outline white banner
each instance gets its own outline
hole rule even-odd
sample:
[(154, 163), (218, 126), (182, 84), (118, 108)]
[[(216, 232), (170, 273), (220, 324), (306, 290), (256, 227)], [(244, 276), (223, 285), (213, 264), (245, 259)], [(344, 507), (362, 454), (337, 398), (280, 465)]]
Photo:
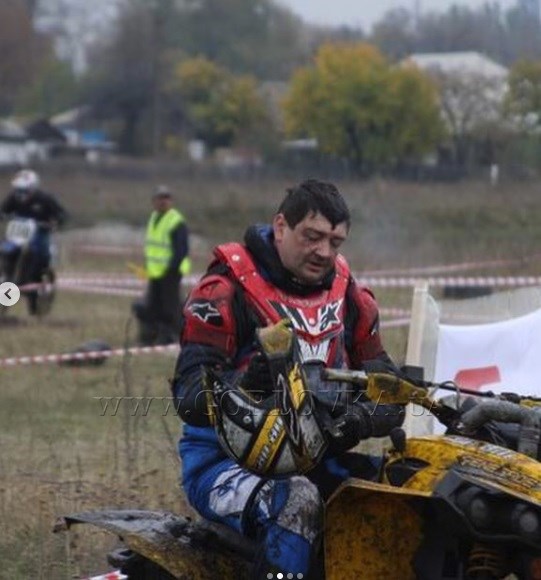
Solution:
[(462, 387), (483, 391), (491, 390), (497, 393), (507, 391), (515, 392), (520, 394), (541, 396), (541, 309), (527, 315), (501, 322), (469, 326), (439, 325), (439, 332), (434, 381), (439, 382), (453, 380)]

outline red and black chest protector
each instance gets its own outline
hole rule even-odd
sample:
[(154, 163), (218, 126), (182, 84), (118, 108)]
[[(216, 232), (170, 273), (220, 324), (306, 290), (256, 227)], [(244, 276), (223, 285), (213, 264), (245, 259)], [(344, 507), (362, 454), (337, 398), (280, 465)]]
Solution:
[(290, 319), (295, 329), (300, 347), (303, 362), (316, 361), (332, 366), (344, 358), (344, 314), (346, 293), (350, 274), (348, 264), (340, 254), (336, 259), (335, 268), (336, 273), (331, 289), (318, 291), (312, 295), (304, 297), (286, 293), (265, 280), (259, 273), (249, 252), (240, 244), (233, 242), (216, 247), (214, 252), (220, 261), (228, 265), (233, 275), (244, 290), (247, 302), (265, 325), (273, 324), (284, 318)]

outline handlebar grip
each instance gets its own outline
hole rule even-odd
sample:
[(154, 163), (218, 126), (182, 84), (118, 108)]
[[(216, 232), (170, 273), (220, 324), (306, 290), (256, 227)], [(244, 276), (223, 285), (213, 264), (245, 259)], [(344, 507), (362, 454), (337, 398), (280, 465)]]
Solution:
[(366, 388), (368, 384), (368, 375), (364, 371), (360, 371), (345, 369), (324, 368), (322, 371), (323, 379), (331, 381), (346, 382), (359, 385), (364, 388)]
[(489, 421), (495, 421), (507, 423), (530, 424), (541, 424), (541, 414), (533, 408), (522, 406), (510, 401), (494, 400), (485, 401), (465, 412), (461, 417), (461, 423), (466, 429), (474, 431)]

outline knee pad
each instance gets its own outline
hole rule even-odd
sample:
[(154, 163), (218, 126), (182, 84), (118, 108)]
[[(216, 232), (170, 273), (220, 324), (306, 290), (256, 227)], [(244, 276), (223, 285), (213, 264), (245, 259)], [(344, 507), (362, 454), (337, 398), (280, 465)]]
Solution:
[(305, 477), (295, 476), (285, 480), (272, 480), (266, 483), (260, 491), (256, 500), (259, 508), (274, 516), (276, 524), (283, 528), (304, 538), (311, 544), (317, 539), (322, 530), (323, 522), (323, 501), (317, 486)]

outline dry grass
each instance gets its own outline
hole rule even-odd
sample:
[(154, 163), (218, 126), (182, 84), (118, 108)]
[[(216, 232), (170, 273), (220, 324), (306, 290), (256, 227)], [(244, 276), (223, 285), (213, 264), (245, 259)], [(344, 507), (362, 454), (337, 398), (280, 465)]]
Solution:
[[(167, 378), (172, 374), (174, 359), (166, 355), (144, 355), (108, 360), (103, 366), (74, 368), (47, 365), (0, 368), (0, 529), (0, 577), (11, 580), (33, 578), (67, 578), (105, 570), (103, 555), (113, 540), (91, 531), (73, 532), (69, 541), (50, 532), (56, 516), (79, 510), (123, 506), (167, 509), (185, 512), (187, 508), (178, 487), (178, 461), (174, 451), (180, 422), (171, 411), (165, 414), (162, 404), (152, 405), (146, 417), (124, 405), (116, 416), (104, 415), (97, 397), (169, 396)], [(538, 184), (506, 185), (492, 191), (483, 184), (420, 186), (379, 182), (339, 183), (352, 206), (354, 227), (346, 252), (355, 269), (427, 265), (440, 262), (525, 256), (536, 253), (541, 241), (539, 190)], [(63, 352), (87, 340), (100, 337), (116, 348), (132, 337), (134, 329), (129, 326), (130, 298), (60, 292), (52, 313), (43, 321), (29, 320), (22, 303), (10, 313), (18, 323), (0, 325), (0, 357)], [(248, 182), (173, 178), (169, 180), (199, 242), (196, 259), (197, 270), (206, 262), (211, 244), (240, 237), (247, 222), (267, 220), (290, 181)], [(124, 180), (101, 177), (97, 173), (45, 174), (45, 185), (57, 192), (72, 213), (72, 226), (92, 226), (105, 220), (142, 228), (148, 213), (148, 194), (154, 180)], [(68, 232), (62, 239), (60, 271), (126, 271), (126, 258), (80, 255), (69, 248), (75, 234)], [(410, 307), (411, 290), (376, 290), (381, 307)], [(407, 329), (384, 330), (384, 339), (389, 351), (399, 361), (404, 359)], [(538, 261), (520, 268), (520, 273), (538, 273)], [(0, 190), (7, 190), (8, 176), (0, 176)], [(141, 230), (135, 230), (129, 240), (133, 244)]]

